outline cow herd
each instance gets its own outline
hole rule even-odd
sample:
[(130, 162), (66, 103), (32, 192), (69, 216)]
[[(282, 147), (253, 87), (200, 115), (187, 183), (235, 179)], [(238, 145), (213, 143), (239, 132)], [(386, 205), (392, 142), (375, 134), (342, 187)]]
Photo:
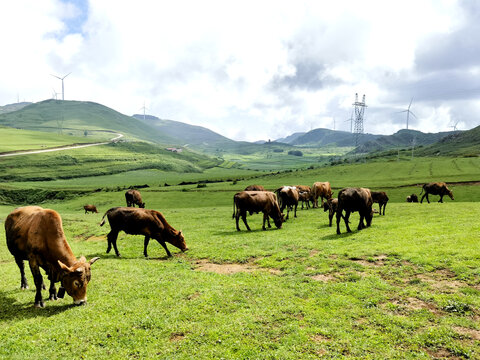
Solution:
[[(44, 270), (50, 280), (49, 299), (54, 300), (63, 297), (65, 292), (72, 297), (76, 305), (86, 304), (87, 285), (91, 277), (90, 266), (100, 258), (95, 257), (88, 261), (84, 257), (76, 258), (65, 237), (61, 217), (56, 211), (35, 206), (27, 206), (16, 209), (8, 215), (5, 221), (5, 229), (7, 245), (20, 270), (22, 290), (28, 288), (23, 261), (28, 260), (36, 288), (34, 307), (44, 307), (41, 290), (45, 288), (40, 268)], [(340, 234), (340, 224), (343, 217), (347, 232), (351, 232), (349, 225), (349, 217), (352, 212), (359, 212), (360, 218), (357, 228), (360, 230), (371, 225), (374, 211), (372, 207), (374, 202), (379, 203), (379, 213), (385, 215), (385, 208), (389, 198), (385, 192), (374, 192), (366, 188), (345, 188), (339, 191), (337, 198), (333, 198), (330, 182), (315, 182), (312, 187), (303, 185), (283, 186), (273, 191), (268, 191), (261, 185), (252, 185), (234, 195), (232, 216), (236, 222), (236, 230), (240, 232), (239, 221), (241, 217), (247, 230), (251, 230), (247, 222), (247, 214), (263, 213), (263, 222), (262, 229), (271, 228), (270, 217), (278, 229), (282, 228), (282, 224), (289, 218), (289, 213), (293, 210), (293, 217), (297, 216), (298, 202), (302, 201), (302, 206), (318, 208), (319, 197), (324, 211), (328, 211), (329, 224), (331, 228), (334, 214), (336, 216), (337, 234)], [(128, 190), (125, 194), (127, 207), (112, 207), (103, 215), (100, 226), (104, 225), (107, 217), (111, 229), (107, 236), (107, 254), (113, 248), (117, 256), (121, 256), (117, 247), (117, 238), (120, 231), (130, 234), (144, 236), (144, 257), (148, 256), (147, 249), (150, 239), (155, 239), (162, 245), (168, 256), (172, 256), (166, 245), (167, 242), (183, 251), (188, 250), (182, 231), (175, 230), (158, 211), (146, 209), (138, 190)], [(423, 185), (421, 202), (430, 195), (440, 195), (439, 202), (443, 202), (443, 196), (447, 195), (453, 200), (453, 194), (444, 183), (430, 183)], [(85, 212), (99, 213), (95, 205), (84, 205)], [(407, 197), (407, 202), (418, 202), (418, 197), (414, 194)], [(57, 293), (55, 285), (58, 281), (61, 285)], [(287, 217), (282, 213), (287, 209)]]

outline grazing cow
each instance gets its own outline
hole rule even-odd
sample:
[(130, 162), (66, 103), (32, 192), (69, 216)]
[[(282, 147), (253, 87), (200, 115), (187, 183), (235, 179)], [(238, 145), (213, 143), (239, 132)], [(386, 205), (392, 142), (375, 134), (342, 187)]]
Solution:
[(386, 193), (382, 191), (377, 192), (373, 191), (371, 191), (371, 195), (372, 197), (373, 203), (378, 203), (379, 205), (379, 214), (382, 215), (382, 205), (383, 207), (383, 215), (385, 215), (385, 208), (387, 203), (389, 199)]
[(297, 217), (296, 213), (298, 205), (299, 195), (298, 191), (296, 187), (290, 186), (284, 186), (279, 188), (275, 191), (277, 195), (279, 200), (280, 210), (283, 214), (284, 209), (287, 208), (287, 214), (286, 219), (288, 220), (290, 211), (294, 209), (294, 217)]
[(311, 187), (306, 185), (295, 185), (295, 188), (298, 190), (299, 194), (299, 199), (302, 203), (302, 209), (303, 209), (305, 204), (306, 209), (309, 209), (311, 200), (313, 205), (313, 199), (311, 191)]
[(416, 194), (410, 194), (412, 195), (407, 196), (407, 202), (419, 203), (418, 202), (418, 198)]
[(260, 185), (249, 185), (251, 186), (247, 186), (244, 191), (266, 191), (264, 187)]
[[(15, 209), (5, 220), (5, 228), (7, 247), (15, 259), (21, 274), (21, 289), (28, 288), (24, 267), (24, 260), (28, 260), (36, 288), (34, 307), (39, 308), (44, 307), (41, 291), (44, 286), (40, 268), (44, 269), (50, 281), (49, 294), (49, 300), (55, 300), (59, 297), (63, 297), (65, 291), (71, 296), (76, 305), (86, 304), (87, 298), (87, 285), (91, 277), (90, 266), (100, 258), (94, 257), (88, 263), (83, 255), (79, 260), (75, 257), (65, 237), (60, 216), (56, 211), (35, 206), (28, 206)], [(61, 282), (61, 286), (57, 294), (55, 282)]]
[(89, 205), (84, 205), (85, 214), (87, 214), (87, 212), (98, 213), (97, 209), (95, 205), (93, 205), (87, 204)]
[(424, 192), (425, 192), (421, 199), (420, 203), (422, 203), (425, 197), (426, 197), (428, 203), (430, 203), (428, 196), (428, 194), (437, 195), (441, 196), (440, 197), (439, 203), (443, 203), (443, 196), (448, 195), (453, 201), (454, 199), (453, 194), (448, 188), (445, 182), (434, 182), (432, 183), (428, 183), (423, 185), (422, 191), (420, 195)]
[(183, 252), (188, 250), (181, 229), (179, 232), (169, 225), (162, 213), (154, 210), (140, 208), (122, 207), (115, 207), (108, 210), (102, 218), (101, 227), (105, 224), (105, 216), (107, 216), (111, 229), (107, 236), (108, 245), (106, 251), (108, 254), (113, 246), (116, 256), (120, 256), (116, 243), (119, 232), (123, 230), (125, 233), (133, 235), (144, 235), (144, 256), (148, 258), (147, 249), (150, 238), (157, 240), (165, 250), (168, 257), (172, 256), (166, 245), (167, 242), (178, 248)]
[(321, 200), (321, 205), (323, 208), (324, 200), (325, 199), (329, 200), (332, 196), (332, 192), (331, 187), (329, 182), (315, 182), (312, 187), (312, 195), (314, 204), (313, 206), (314, 208), (318, 208), (318, 199), (320, 196)]
[(239, 224), (239, 218), (241, 217), (248, 231), (252, 231), (251, 230), (247, 223), (246, 218), (247, 211), (251, 214), (256, 213), (263, 212), (263, 224), (262, 229), (266, 231), (265, 224), (266, 220), (270, 229), (271, 226), (269, 220), (270, 216), (273, 220), (276, 227), (280, 229), (284, 220), (274, 193), (266, 191), (242, 191), (234, 195), (234, 211), (232, 216), (236, 221), (236, 227), (237, 231), (240, 231)]
[(328, 215), (329, 217), (329, 227), (333, 226), (332, 225), (332, 221), (333, 217), (337, 210), (338, 206), (338, 198), (331, 198), (326, 201), (323, 206), (325, 213), (328, 209), (329, 213)]
[[(349, 225), (349, 217), (351, 212), (358, 211), (360, 216), (360, 222), (359, 220), (358, 230), (360, 230), (371, 225), (373, 214), (372, 208), (373, 202), (370, 190), (366, 188), (345, 188), (340, 191), (338, 195), (338, 203), (336, 215), (337, 229), (337, 234), (340, 234), (340, 221), (343, 216), (347, 228), (347, 232), (351, 232)], [(366, 223), (366, 227), (363, 221), (365, 217)], [(345, 216), (341, 213), (345, 210)]]
[(138, 205), (140, 209), (141, 208), (145, 208), (145, 204), (146, 203), (142, 202), (142, 198), (140, 192), (136, 190), (130, 189), (132, 190), (128, 190), (125, 194), (125, 197), (127, 205), (127, 207), (135, 207), (135, 205)]

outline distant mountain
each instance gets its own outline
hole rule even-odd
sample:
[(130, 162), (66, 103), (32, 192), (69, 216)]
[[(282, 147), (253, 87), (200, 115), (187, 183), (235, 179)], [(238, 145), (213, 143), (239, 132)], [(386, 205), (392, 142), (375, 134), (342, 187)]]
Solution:
[(0, 106), (0, 114), (8, 113), (11, 112), (19, 110), (24, 107), (33, 103), (29, 102), (20, 102), (18, 103), (9, 104), (2, 106)]
[[(297, 137), (292, 141), (288, 142), (292, 145), (317, 146), (315, 147), (328, 146), (337, 146), (342, 147), (351, 146), (355, 146), (356, 139), (356, 135), (350, 132), (330, 130), (331, 129), (317, 128)], [(365, 134), (359, 134), (359, 145), (369, 141), (377, 138), (381, 135)]]
[(243, 154), (248, 154), (260, 151), (265, 151), (266, 147), (270, 149), (276, 148), (280, 148), (284, 149), (286, 145), (270, 143), (254, 143), (232, 140), (213, 131), (201, 126), (192, 125), (176, 121), (161, 119), (152, 115), (134, 114), (133, 117), (153, 127), (158, 131), (168, 136), (178, 139), (180, 145), (211, 154), (220, 155), (225, 152), (229, 152)]
[(410, 147), (413, 143), (417, 146), (423, 145), (423, 146), (432, 144), (447, 136), (456, 133), (454, 132), (424, 133), (419, 131), (403, 129), (392, 135), (379, 135), (376, 139), (368, 141), (357, 147), (353, 152), (360, 153), (367, 153), (381, 151), (395, 148)]
[(418, 151), (418, 155), (451, 155), (474, 156), (480, 156), (480, 126), (466, 131), (458, 131), (452, 132), (435, 143)]
[(16, 111), (0, 114), (0, 125), (23, 129), (46, 131), (58, 131), (59, 128), (65, 129), (92, 130), (108, 130), (121, 133), (128, 137), (141, 140), (164, 144), (173, 145), (177, 145), (177, 140), (136, 119), (122, 114), (112, 109), (97, 103), (92, 102), (74, 101), (63, 101), (54, 99), (30, 104)]
[(290, 144), (294, 141), (299, 137), (305, 134), (305, 132), (296, 132), (286, 137), (277, 139), (274, 141), (278, 142)]

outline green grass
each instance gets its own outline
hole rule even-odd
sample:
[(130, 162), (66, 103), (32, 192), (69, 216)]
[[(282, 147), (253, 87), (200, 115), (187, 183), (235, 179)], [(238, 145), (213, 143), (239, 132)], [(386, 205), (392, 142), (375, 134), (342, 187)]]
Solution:
[[(335, 235), (335, 228), (328, 228), (326, 213), (320, 210), (298, 211), (298, 217), (287, 222), (281, 230), (261, 231), (261, 215), (247, 217), (253, 232), (236, 232), (232, 217), (232, 192), (144, 191), (149, 207), (162, 211), (172, 226), (183, 230), (190, 250), (184, 254), (169, 245), (175, 257), (166, 260), (164, 251), (156, 241), (149, 244), (149, 259), (143, 259), (143, 237), (121, 235), (118, 242), (122, 258), (104, 254), (106, 247), (105, 235), (110, 228), (97, 226), (103, 213), (110, 206), (123, 205), (123, 192), (101, 193), (70, 201), (45, 204), (61, 213), (67, 237), (76, 255), (102, 256), (92, 267), (92, 280), (88, 288), (89, 304), (83, 308), (72, 307), (69, 297), (54, 303), (48, 301), (45, 309), (33, 309), (34, 292), (19, 290), (19, 271), (5, 245), (1, 246), (2, 280), (0, 284), (0, 343), (0, 357), (9, 358), (53, 357), (114, 358), (225, 358), (286, 359), (325, 358), (426, 359), (443, 354), (465, 358), (478, 358), (480, 346), (471, 336), (480, 332), (477, 319), (480, 307), (480, 249), (477, 235), (480, 229), (476, 215), (480, 209), (480, 203), (452, 202), (441, 204), (389, 204), (386, 217), (375, 215), (371, 228), (350, 234)], [(194, 270), (206, 262), (219, 265), (237, 264), (245, 266), (245, 271), (229, 274)], [(84, 215), (80, 205), (87, 202), (96, 203), (101, 213)], [(2, 206), (0, 214), (3, 219), (14, 208)], [(358, 217), (352, 217), (352, 228), (356, 228)], [(29, 271), (28, 277), (31, 287), (33, 282)]]
[(114, 137), (109, 133), (107, 139), (106, 137), (96, 133), (90, 136), (82, 136), (78, 133), (77, 136), (65, 135), (35, 131), (13, 129), (15, 128), (0, 127), (0, 152), (6, 152), (24, 150), (35, 150), (62, 146), (80, 143), (87, 143), (105, 140)]

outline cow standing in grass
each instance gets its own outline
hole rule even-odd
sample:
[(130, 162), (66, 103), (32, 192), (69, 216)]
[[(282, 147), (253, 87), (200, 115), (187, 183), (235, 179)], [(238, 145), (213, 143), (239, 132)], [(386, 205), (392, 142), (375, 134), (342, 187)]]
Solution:
[(244, 191), (266, 191), (264, 187), (261, 185), (250, 185), (246, 187)]
[(262, 212), (263, 214), (263, 222), (262, 229), (266, 231), (265, 222), (267, 222), (269, 229), (271, 226), (269, 220), (270, 216), (273, 220), (276, 227), (280, 229), (284, 220), (274, 193), (266, 191), (243, 191), (234, 195), (234, 211), (232, 216), (236, 221), (236, 227), (237, 231), (240, 231), (239, 224), (239, 218), (241, 217), (248, 231), (252, 231), (248, 225), (246, 217), (248, 211), (250, 214)]
[[(338, 195), (338, 205), (336, 214), (337, 230), (337, 234), (340, 234), (340, 223), (342, 216), (344, 219), (347, 231), (347, 232), (351, 232), (349, 225), (349, 217), (352, 212), (358, 211), (360, 216), (360, 222), (359, 220), (358, 230), (360, 230), (370, 226), (373, 216), (373, 212), (372, 208), (373, 202), (370, 189), (364, 188), (345, 188), (340, 191)], [(364, 223), (364, 218), (366, 221), (366, 227)], [(343, 211), (345, 211), (345, 216), (343, 216)]]
[(287, 208), (287, 214), (286, 219), (288, 220), (290, 211), (294, 209), (294, 217), (297, 217), (296, 213), (297, 211), (299, 196), (298, 190), (294, 187), (290, 186), (284, 186), (279, 188), (275, 191), (277, 195), (279, 200), (280, 210), (283, 214), (284, 209)]
[(338, 198), (332, 198), (334, 199), (329, 199), (325, 202), (323, 208), (324, 208), (324, 212), (329, 211), (328, 218), (329, 216), (329, 227), (331, 227), (334, 214), (336, 213), (338, 206)]
[(182, 231), (178, 231), (169, 225), (162, 213), (157, 211), (148, 209), (125, 207), (116, 207), (108, 210), (104, 215), (100, 224), (102, 227), (105, 223), (105, 216), (107, 216), (111, 229), (107, 236), (108, 245), (106, 253), (110, 253), (113, 244), (116, 255), (120, 256), (117, 246), (117, 241), (118, 233), (123, 230), (125, 233), (133, 235), (144, 235), (144, 256), (148, 258), (147, 249), (150, 238), (157, 240), (165, 250), (168, 257), (172, 256), (166, 245), (166, 241), (178, 248), (183, 252), (188, 250)]
[(382, 215), (382, 205), (383, 207), (383, 215), (385, 215), (385, 209), (386, 205), (389, 200), (388, 196), (387, 196), (386, 192), (380, 191), (377, 192), (373, 191), (371, 192), (373, 203), (378, 203), (379, 205), (379, 214)]
[(89, 205), (84, 205), (85, 214), (87, 214), (89, 212), (94, 213), (98, 213), (98, 211), (95, 205), (93, 205), (87, 204)]
[(321, 200), (321, 205), (323, 208), (324, 200), (324, 199), (329, 200), (332, 196), (332, 192), (331, 187), (329, 182), (315, 182), (312, 187), (312, 195), (314, 204), (313, 206), (314, 208), (318, 208), (318, 199), (320, 196)]
[[(28, 286), (24, 268), (24, 260), (28, 260), (35, 284), (36, 290), (34, 306), (38, 308), (44, 307), (41, 291), (44, 286), (40, 268), (44, 269), (50, 281), (49, 300), (55, 300), (59, 297), (63, 297), (64, 290), (73, 298), (75, 305), (82, 305), (87, 303), (87, 285), (91, 277), (90, 266), (100, 258), (94, 257), (88, 263), (83, 255), (79, 260), (75, 257), (64, 235), (61, 217), (56, 211), (35, 206), (27, 206), (16, 209), (8, 215), (5, 221), (5, 232), (8, 249), (14, 257), (21, 274), (21, 288), (25, 290)], [(61, 282), (61, 286), (57, 294), (55, 282)]]
[(145, 208), (145, 204), (146, 203), (142, 202), (142, 198), (140, 193), (138, 190), (130, 189), (132, 190), (128, 190), (125, 194), (125, 197), (127, 205), (127, 207), (135, 207), (135, 205), (138, 205), (140, 209), (141, 208)]
[(424, 192), (425, 192), (421, 199), (420, 203), (422, 203), (425, 197), (426, 197), (428, 203), (430, 203), (428, 196), (428, 194), (436, 195), (440, 195), (439, 203), (443, 203), (443, 196), (447, 195), (453, 200), (454, 200), (453, 193), (448, 188), (445, 182), (434, 182), (430, 183), (424, 184), (421, 192), (420, 195)]
[(311, 187), (306, 185), (294, 185), (297, 190), (299, 194), (299, 199), (302, 203), (302, 207), (300, 208), (304, 209), (304, 204), (307, 210), (310, 206), (310, 201), (311, 201), (313, 205), (313, 197), (311, 191)]

